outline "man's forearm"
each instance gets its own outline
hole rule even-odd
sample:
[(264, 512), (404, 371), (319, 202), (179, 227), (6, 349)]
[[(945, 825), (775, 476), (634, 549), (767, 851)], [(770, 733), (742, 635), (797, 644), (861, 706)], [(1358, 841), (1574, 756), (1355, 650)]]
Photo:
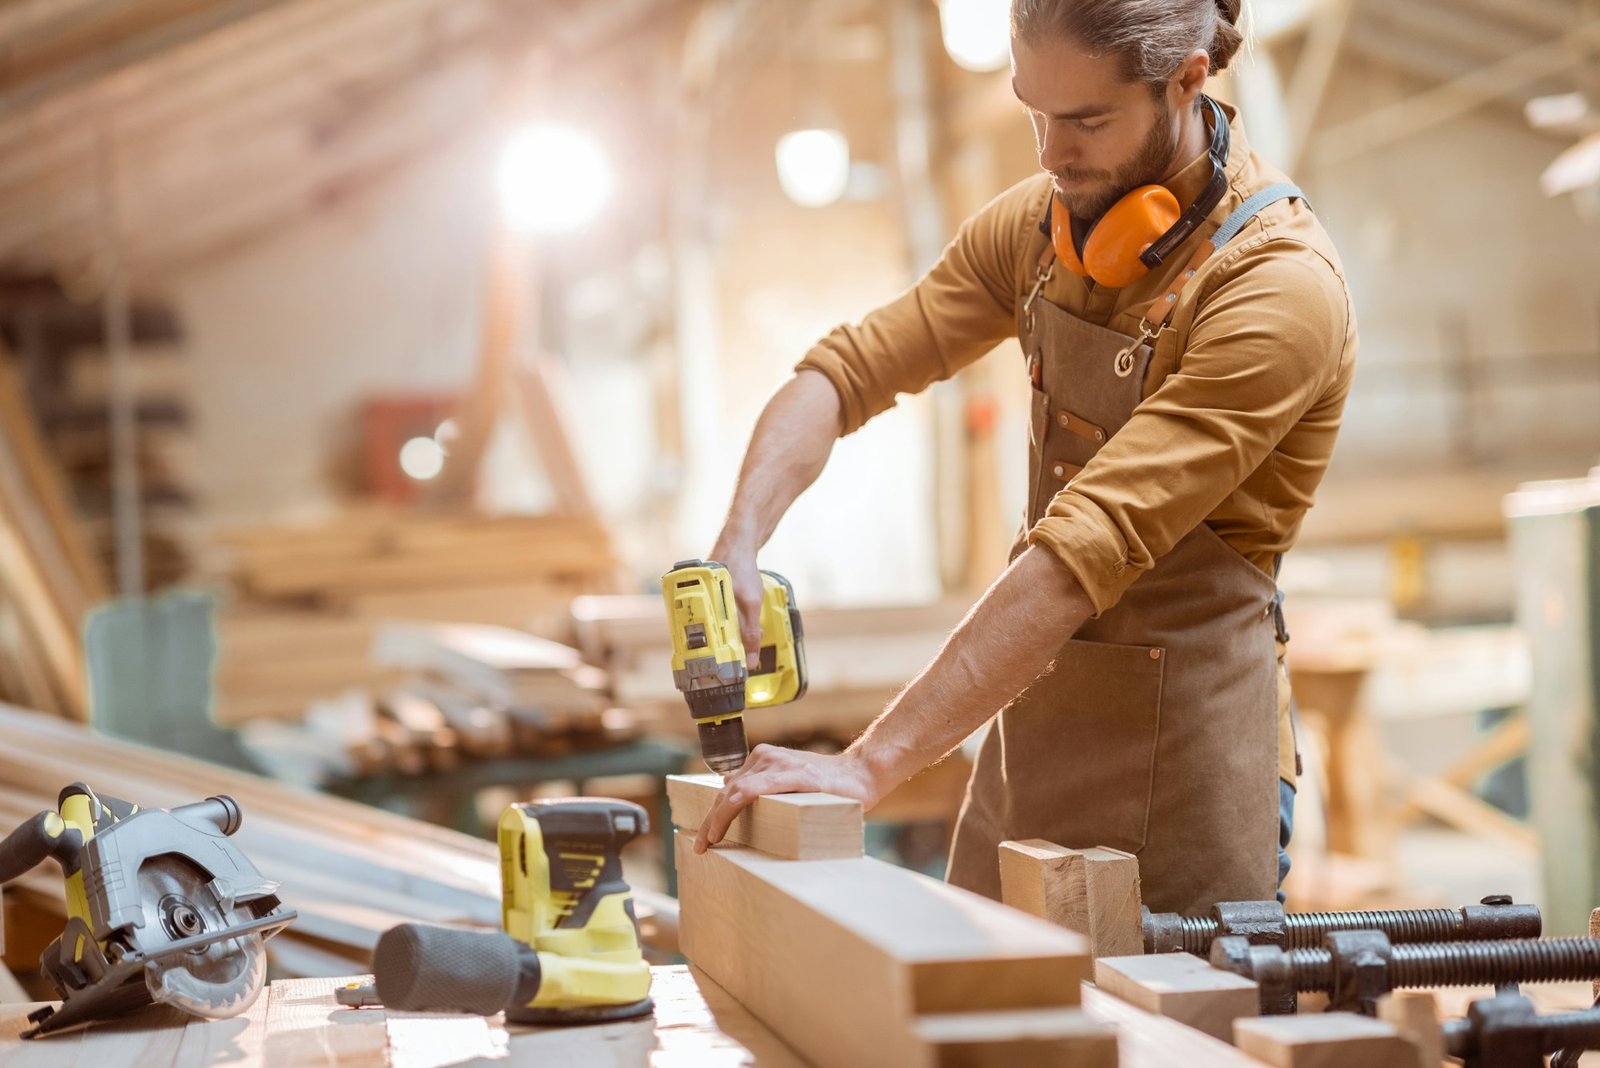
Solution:
[(764, 408), (754, 430), (739, 475), (729, 513), (717, 544), (717, 552), (753, 554), (765, 543), (791, 504), (818, 477), (830, 454), (840, 426), (840, 402), (833, 384), (818, 371), (802, 370), (776, 392)]
[(1062, 646), (1093, 612), (1087, 596), (1070, 571), (1046, 549), (1034, 547), (1022, 554), (986, 592), (951, 635), (930, 664), (901, 692), (886, 710), (850, 748), (850, 752), (866, 763), (883, 793), (951, 751), (1042, 673)]

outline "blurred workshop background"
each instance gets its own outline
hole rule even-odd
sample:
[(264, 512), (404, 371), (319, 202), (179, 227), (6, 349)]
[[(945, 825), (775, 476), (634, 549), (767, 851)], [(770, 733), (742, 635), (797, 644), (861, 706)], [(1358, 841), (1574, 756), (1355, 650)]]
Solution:
[[(0, 11), (0, 702), (0, 831), (45, 807), (74, 778), (146, 803), (176, 803), (225, 787), (278, 828), (256, 863), (307, 874), (305, 920), (272, 944), (286, 974), (360, 973), (376, 933), (419, 907), (400, 892), (425, 876), (457, 888), (447, 854), (494, 886), (493, 858), (423, 820), (485, 839), (507, 800), (583, 792), (634, 798), (659, 813), (664, 774), (704, 768), (673, 676), (658, 578), (675, 560), (709, 553), (758, 409), (816, 337), (900, 291), (934, 260), (961, 220), (1037, 166), (1029, 125), (1010, 88), (1005, 0), (12, 0)], [(1500, 891), (1545, 907), (1546, 933), (1581, 933), (1600, 885), (1600, 61), (1600, 8), (1591, 0), (1252, 0), (1250, 47), (1212, 89), (1241, 107), (1252, 144), (1302, 184), (1343, 255), (1361, 326), (1360, 368), (1332, 468), (1283, 573), (1305, 762), (1289, 893), (1297, 908), (1454, 904)], [(852, 435), (770, 541), (761, 562), (791, 579), (804, 614), (812, 683), (803, 701), (747, 716), (752, 739), (836, 751), (869, 722), (1001, 569), (1025, 502), (1027, 386), (1015, 342)], [(961, 751), (901, 789), (869, 817), (875, 853), (938, 874), (970, 764)], [(25, 932), (60, 925), (60, 880), (43, 875), (8, 891), (6, 962), (26, 981), (39, 953)], [(629, 850), (629, 882), (670, 894), (674, 875), (658, 827)], [(188, 763), (183, 755), (265, 774), (293, 790)], [(442, 890), (424, 918), (478, 914)], [(328, 794), (326, 806), (293, 807), (300, 787)]]

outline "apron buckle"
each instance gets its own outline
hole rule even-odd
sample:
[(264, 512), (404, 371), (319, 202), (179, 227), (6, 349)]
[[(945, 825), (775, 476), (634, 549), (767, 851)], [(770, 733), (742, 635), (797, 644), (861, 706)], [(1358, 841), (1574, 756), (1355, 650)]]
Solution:
[(1133, 372), (1135, 362), (1134, 354), (1140, 346), (1149, 342), (1158, 336), (1161, 326), (1152, 327), (1147, 318), (1141, 317), (1139, 325), (1139, 336), (1116, 354), (1112, 367), (1119, 378), (1124, 378)]
[(1022, 310), (1025, 318), (1025, 333), (1032, 335), (1034, 327), (1034, 316), (1033, 307), (1043, 287), (1052, 277), (1055, 264), (1053, 258), (1047, 266), (1041, 266), (1038, 270), (1035, 283), (1025, 299)]

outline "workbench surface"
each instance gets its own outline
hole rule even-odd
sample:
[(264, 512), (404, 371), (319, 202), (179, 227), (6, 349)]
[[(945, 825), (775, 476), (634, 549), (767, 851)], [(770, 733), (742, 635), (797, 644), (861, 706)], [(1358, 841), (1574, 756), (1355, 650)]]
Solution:
[(747, 1065), (775, 1068), (803, 1068), (803, 1062), (703, 973), (682, 966), (654, 967), (654, 1018), (569, 1028), (507, 1027), (502, 1017), (413, 1013), (338, 1006), (333, 991), (347, 983), (371, 980), (368, 976), (277, 981), (270, 986), (245, 1016), (210, 1022), (169, 1009), (153, 1009), (122, 1020), (27, 1042), (16, 1036), (27, 1027), (26, 1016), (42, 1003), (0, 1004), (0, 1065), (10, 1068), (194, 1068), (219, 1064), (234, 1068), (306, 1068), (335, 1064), (347, 1068), (440, 1068), (463, 1065), (537, 1065), (541, 1068), (607, 1068), (612, 1065), (642, 1068), (730, 1068)]

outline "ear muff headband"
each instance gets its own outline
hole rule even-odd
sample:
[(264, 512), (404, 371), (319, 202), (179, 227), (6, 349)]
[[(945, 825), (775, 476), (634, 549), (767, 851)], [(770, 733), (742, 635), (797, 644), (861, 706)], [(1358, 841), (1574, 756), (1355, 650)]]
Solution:
[(1090, 277), (1099, 284), (1114, 287), (1126, 286), (1156, 267), (1194, 232), (1221, 200), (1227, 185), (1225, 169), (1230, 147), (1228, 123), (1218, 104), (1206, 95), (1201, 97), (1213, 116), (1212, 138), (1208, 151), (1213, 173), (1204, 191), (1184, 210), (1170, 191), (1161, 185), (1143, 185), (1120, 198), (1083, 236), (1081, 256), (1066, 206), (1053, 194), (1045, 223), (1058, 259), (1074, 274)]

